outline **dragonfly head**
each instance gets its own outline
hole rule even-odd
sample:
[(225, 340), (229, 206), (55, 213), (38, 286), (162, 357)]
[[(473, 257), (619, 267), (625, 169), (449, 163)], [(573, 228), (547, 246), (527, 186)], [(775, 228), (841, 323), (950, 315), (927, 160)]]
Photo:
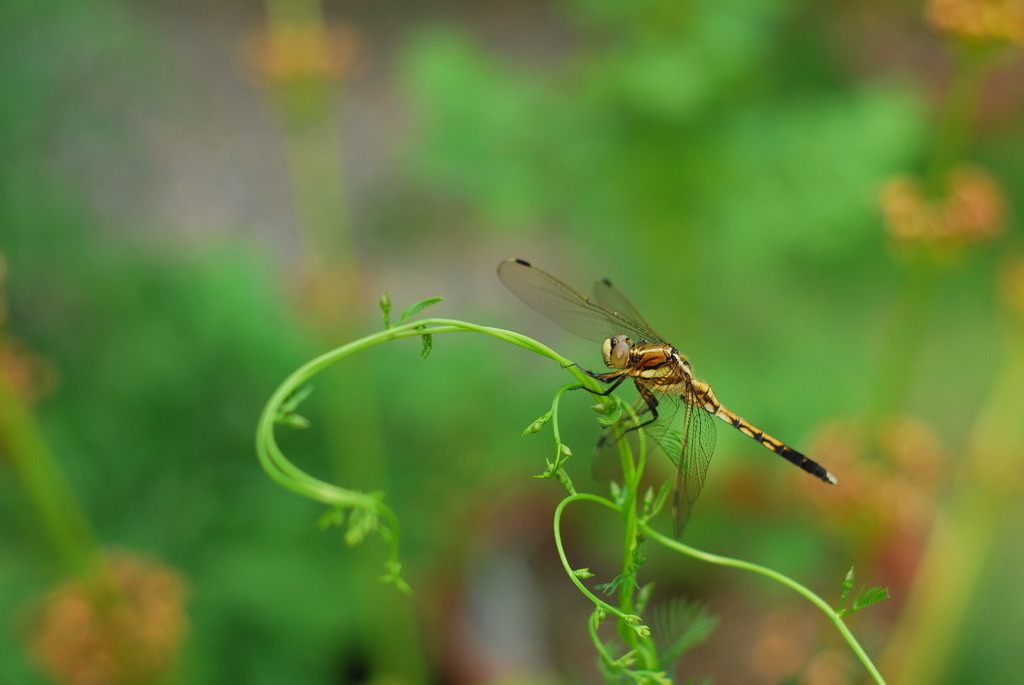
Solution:
[(630, 339), (627, 335), (619, 335), (604, 341), (602, 349), (605, 365), (611, 368), (620, 369), (625, 368), (628, 362), (632, 345)]

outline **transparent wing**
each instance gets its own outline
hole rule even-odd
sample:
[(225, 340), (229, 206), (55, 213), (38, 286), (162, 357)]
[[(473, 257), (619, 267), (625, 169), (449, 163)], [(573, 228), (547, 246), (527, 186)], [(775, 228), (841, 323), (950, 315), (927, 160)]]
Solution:
[(595, 282), (593, 290), (595, 300), (601, 304), (640, 324), (646, 332), (646, 336), (642, 339), (651, 342), (665, 342), (663, 338), (656, 334), (647, 319), (639, 311), (628, 297), (608, 279), (605, 278)]
[(672, 419), (676, 412), (662, 412), (659, 420), (645, 428), (652, 439), (666, 452), (676, 465), (675, 481), (673, 488), (673, 534), (678, 538), (688, 522), (692, 509), (702, 490), (714, 449), (716, 437), (713, 417), (698, 406), (691, 387), (684, 396), (673, 395), (678, 401), (677, 406), (682, 406), (682, 420), (676, 424)]
[[(635, 454), (639, 449), (640, 445), (637, 435), (639, 431), (629, 427), (641, 424), (650, 418), (651, 410), (646, 400), (641, 396), (634, 401), (631, 412), (625, 410), (618, 422), (604, 428), (601, 437), (595, 447), (592, 459), (591, 474), (596, 481), (609, 481), (619, 469), (619, 455), (617, 445), (620, 439), (629, 441)], [(659, 416), (658, 421), (641, 429), (653, 437), (649, 429), (656, 425), (671, 425), (678, 409), (681, 396), (657, 394)], [(654, 451), (664, 450), (658, 442), (648, 441), (648, 459)], [(678, 446), (677, 440), (676, 451), (666, 454), (674, 464), (677, 460)]]
[[(628, 440), (634, 454), (638, 453), (640, 447), (636, 431), (620, 434), (615, 424), (604, 428), (600, 438), (594, 448), (591, 460), (591, 477), (597, 482), (606, 482), (612, 480), (621, 475), (620, 462), (618, 447), (618, 440)], [(643, 410), (643, 406), (634, 407), (638, 411)]]
[(626, 314), (599, 303), (551, 275), (523, 260), (511, 259), (501, 263), (498, 268), (499, 279), (521, 300), (557, 324), (575, 334), (600, 343), (616, 335), (627, 334), (635, 341), (645, 340), (664, 343), (649, 327)]
[[(713, 417), (697, 405), (692, 392), (685, 395), (675, 394), (655, 394), (659, 416), (656, 421), (643, 427), (649, 438), (648, 456), (657, 451), (663, 451), (676, 467), (674, 477), (672, 501), (673, 533), (678, 538), (683, 531), (704, 484), (714, 448), (716, 436)], [(620, 439), (634, 440), (635, 432), (619, 433), (625, 423), (633, 423), (634, 419), (628, 415), (616, 425), (606, 428), (595, 449), (592, 472), (596, 480), (607, 480), (614, 469), (618, 453), (615, 446)], [(640, 423), (650, 417), (650, 409), (645, 399), (640, 396), (633, 406), (633, 411)]]

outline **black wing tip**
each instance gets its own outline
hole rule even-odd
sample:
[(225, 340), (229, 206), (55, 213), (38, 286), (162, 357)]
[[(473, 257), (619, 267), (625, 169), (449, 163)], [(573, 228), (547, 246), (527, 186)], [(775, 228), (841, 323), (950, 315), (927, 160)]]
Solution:
[(500, 278), (502, 273), (507, 267), (518, 266), (534, 269), (533, 265), (528, 261), (518, 258), (509, 258), (499, 263), (497, 270)]

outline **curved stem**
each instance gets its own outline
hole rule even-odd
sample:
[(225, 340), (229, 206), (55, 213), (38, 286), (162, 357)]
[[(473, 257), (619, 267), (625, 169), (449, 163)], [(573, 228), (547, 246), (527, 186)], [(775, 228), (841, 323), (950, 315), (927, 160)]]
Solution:
[[(352, 355), (383, 343), (406, 338), (456, 332), (474, 332), (485, 333), (539, 353), (567, 366), (570, 362), (548, 348), (527, 337), (505, 330), (445, 319), (426, 319), (393, 327), (342, 346), (313, 359), (294, 371), (273, 393), (266, 404), (257, 425), (257, 451), (261, 464), (270, 476), (286, 487), (333, 505), (344, 506), (354, 504), (351, 492), (326, 483), (310, 476), (290, 462), (278, 447), (273, 434), (274, 426), (280, 414), (282, 406), (304, 383), (327, 368)], [(570, 369), (583, 383), (590, 379), (570, 365)]]
[(556, 508), (553, 519), (553, 529), (558, 555), (567, 574), (580, 591), (594, 603), (600, 610), (618, 617), (629, 623), (636, 623), (638, 617), (624, 612), (598, 597), (586, 587), (568, 561), (562, 540), (561, 531), (561, 521), (564, 510), (571, 503), (581, 501), (590, 501), (604, 506), (617, 512), (621, 512), (621, 508), (613, 502), (597, 495), (585, 493), (578, 493), (564, 498)]
[[(403, 589), (409, 588), (400, 577), (398, 518), (392, 509), (384, 504), (382, 494), (361, 492), (337, 486), (309, 475), (289, 460), (277, 444), (274, 433), (275, 425), (287, 419), (287, 412), (283, 409), (305, 383), (324, 370), (346, 358), (377, 345), (406, 338), (465, 332), (483, 333), (527, 349), (556, 361), (573, 373), (583, 386), (598, 391), (597, 383), (553, 350), (530, 338), (507, 330), (441, 318), (429, 318), (404, 323), (357, 340), (314, 358), (289, 375), (272, 394), (261, 413), (256, 430), (256, 450), (261, 465), (268, 475), (281, 485), (297, 493), (328, 505), (340, 512), (351, 510), (347, 540), (351, 543), (359, 542), (367, 533), (376, 531), (384, 536), (390, 547), (387, 578)], [(343, 516), (328, 519), (342, 521)]]
[[(708, 563), (742, 569), (765, 576), (790, 588), (818, 607), (833, 623), (878, 685), (885, 685), (885, 681), (871, 659), (838, 613), (825, 600), (805, 586), (786, 576), (769, 568), (750, 562), (714, 554), (697, 549), (662, 534), (641, 521), (639, 527), (647, 537), (669, 548), (691, 557)], [(556, 508), (553, 527), (557, 550), (566, 573), (581, 592), (592, 601), (599, 610), (618, 616), (635, 630), (644, 623), (639, 617), (616, 608), (599, 598), (584, 585), (570, 564), (565, 553), (560, 531), (563, 512), (569, 504), (579, 501), (590, 501), (622, 513), (621, 507), (604, 498), (588, 494), (576, 494), (563, 499)], [(645, 638), (648, 631), (638, 631)]]
[(870, 658), (837, 612), (823, 599), (805, 586), (778, 572), (754, 563), (701, 551), (662, 534), (645, 524), (641, 524), (642, 529), (651, 538), (668, 547), (686, 555), (713, 564), (737, 568), (753, 572), (768, 577), (790, 588), (818, 607), (834, 624), (877, 683), (884, 685), (885, 681)]

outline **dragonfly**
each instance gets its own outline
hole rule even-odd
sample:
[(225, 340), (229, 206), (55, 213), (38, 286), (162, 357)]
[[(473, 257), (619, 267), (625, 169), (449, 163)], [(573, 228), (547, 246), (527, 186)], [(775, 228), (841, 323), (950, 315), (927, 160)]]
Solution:
[(574, 365), (585, 374), (608, 385), (607, 389), (593, 394), (607, 396), (631, 378), (639, 395), (632, 413), (624, 425), (608, 427), (598, 446), (613, 443), (624, 434), (642, 428), (675, 463), (672, 504), (675, 535), (681, 534), (704, 484), (714, 448), (716, 417), (801, 469), (826, 483), (837, 484), (837, 479), (824, 467), (722, 405), (709, 385), (695, 376), (690, 361), (656, 332), (627, 297), (606, 278), (595, 283), (593, 299), (550, 274), (522, 259), (508, 259), (498, 266), (498, 276), (507, 288), (525, 303), (572, 333), (601, 344), (603, 360), (610, 372), (598, 373)]

